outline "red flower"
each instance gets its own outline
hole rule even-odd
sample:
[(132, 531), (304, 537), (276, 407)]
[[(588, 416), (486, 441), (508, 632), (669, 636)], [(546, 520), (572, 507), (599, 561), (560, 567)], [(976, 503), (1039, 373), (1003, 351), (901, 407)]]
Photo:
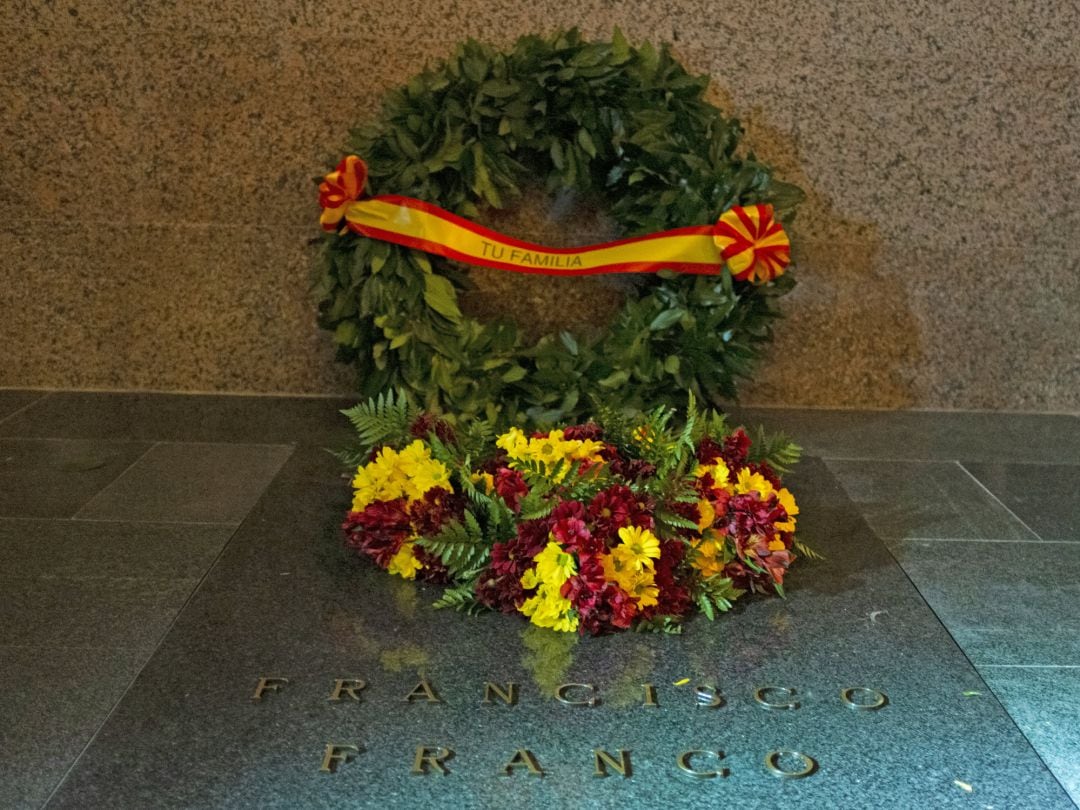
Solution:
[(380, 567), (385, 568), (389, 565), (390, 559), (397, 553), (405, 539), (411, 535), (411, 526), (404, 497), (391, 501), (371, 503), (362, 512), (349, 512), (343, 525), (348, 546), (372, 558)]
[(432, 414), (426, 412), (420, 414), (414, 421), (410, 427), (410, 433), (414, 438), (426, 439), (433, 431), (439, 440), (445, 444), (456, 444), (456, 436), (451, 425), (444, 420)]
[(509, 508), (515, 512), (519, 510), (521, 499), (529, 493), (529, 488), (520, 472), (506, 467), (501, 467), (494, 474), (494, 490), (506, 503)]
[(750, 439), (741, 427), (725, 438), (721, 456), (733, 472), (737, 469), (745, 466), (751, 444)]
[(585, 441), (587, 440), (598, 441), (604, 433), (601, 427), (591, 422), (583, 425), (572, 426), (564, 430), (563, 435), (565, 440), (578, 440)]
[(436, 487), (427, 491), (423, 497), (409, 505), (408, 512), (414, 534), (425, 537), (431, 537), (439, 533), (448, 521), (464, 519), (465, 499), (440, 487)]

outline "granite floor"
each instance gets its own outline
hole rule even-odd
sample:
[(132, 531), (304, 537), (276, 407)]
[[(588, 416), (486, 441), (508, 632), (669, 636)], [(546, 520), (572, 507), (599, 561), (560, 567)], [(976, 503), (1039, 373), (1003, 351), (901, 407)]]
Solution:
[[(129, 762), (132, 744), (158, 754), (198, 745), (210, 728), (182, 720), (201, 706), (218, 706), (210, 673), (291, 665), (296, 670), (324, 660), (328, 672), (358, 650), (378, 657), (385, 673), (411, 671), (426, 652), (407, 642), (409, 622), (433, 622), (410, 588), (386, 590), (403, 624), (387, 630), (404, 643), (348, 648), (340, 637), (359, 633), (364, 618), (335, 604), (306, 612), (285, 597), (301, 595), (315, 604), (344, 578), (330, 539), (303, 537), (303, 527), (319, 521), (332, 528), (338, 485), (324, 449), (348, 436), (337, 409), (350, 403), (328, 399), (0, 391), (0, 807), (118, 806), (117, 795), (106, 790), (132, 772), (152, 775), (139, 789), (125, 787), (126, 806), (151, 806), (159, 788), (171, 798), (161, 806), (261, 805), (250, 750), (241, 751), (244, 769), (213, 777), (233, 780), (228, 794), (211, 788), (204, 773), (189, 791), (182, 768), (156, 774), (148, 753), (143, 764)], [(936, 676), (961, 690), (972, 718), (1031, 783), (1032, 806), (1068, 806), (1052, 779), (1040, 782), (1043, 763), (1076, 803), (1080, 800), (1080, 422), (1076, 416), (745, 409), (737, 417), (791, 433), (811, 457), (801, 472), (818, 500), (818, 532), (837, 527), (866, 546), (865, 571), (821, 571), (821, 585), (792, 595), (791, 615), (762, 607), (759, 616), (781, 627), (808, 604), (871, 624), (907, 623), (898, 661), (932, 655), (946, 666)], [(866, 591), (881, 590), (882, 604), (864, 615), (847, 603), (857, 578)], [(956, 801), (981, 797), (979, 779), (957, 778), (948, 788)], [(524, 642), (546, 666), (568, 652), (532, 638)], [(245, 715), (229, 716), (220, 733), (252, 734)], [(282, 770), (292, 767), (300, 743), (283, 734)], [(632, 661), (659, 648), (607, 646)], [(261, 537), (293, 520), (278, 546)], [(285, 632), (259, 635), (271, 616), (279, 617)], [(830, 806), (823, 793), (804, 795), (807, 805)], [(932, 610), (948, 635), (918, 617)], [(577, 654), (587, 660), (605, 648), (583, 645)], [(827, 671), (829, 658), (818, 651), (806, 656)], [(406, 800), (386, 788), (387, 807)], [(295, 560), (304, 553), (318, 562), (310, 569)], [(304, 719), (316, 713), (305, 704), (294, 708)], [(886, 806), (862, 798), (846, 806)], [(851, 515), (831, 503), (854, 503)], [(438, 624), (452, 638), (454, 625)]]

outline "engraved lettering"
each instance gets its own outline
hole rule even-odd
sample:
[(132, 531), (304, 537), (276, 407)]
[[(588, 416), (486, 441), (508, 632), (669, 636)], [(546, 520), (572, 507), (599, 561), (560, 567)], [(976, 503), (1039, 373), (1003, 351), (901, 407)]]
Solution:
[(779, 778), (792, 779), (803, 778), (812, 774), (817, 769), (817, 762), (812, 758), (801, 752), (790, 750), (775, 750), (769, 752), (765, 758), (765, 766), (768, 771)]
[(495, 702), (492, 698), (492, 694), (496, 696), (506, 704), (512, 706), (517, 704), (517, 685), (512, 682), (507, 682), (505, 690), (497, 684), (485, 681), (483, 704), (491, 704)]
[(417, 685), (403, 700), (403, 702), (412, 702), (415, 700), (422, 699), (430, 703), (438, 703), (442, 701), (431, 686), (426, 679), (422, 679)]
[[(594, 706), (598, 705), (600, 701), (596, 694), (596, 690), (595, 686), (591, 684), (573, 683), (559, 684), (556, 690), (556, 699), (560, 702), (566, 705), (577, 706)], [(587, 699), (573, 700), (566, 695), (572, 689), (583, 689), (591, 691), (591, 696)]]
[(695, 690), (696, 705), (700, 708), (718, 708), (724, 705), (724, 699), (721, 693), (713, 687), (709, 686), (698, 686)]
[(260, 677), (253, 695), (251, 699), (255, 702), (261, 702), (264, 692), (277, 692), (281, 687), (289, 682), (287, 678), (275, 677)]
[(366, 688), (366, 684), (364, 680), (352, 678), (353, 679), (336, 679), (333, 689), (328, 699), (330, 701), (341, 701), (343, 694), (347, 694), (350, 699), (359, 703), (361, 699), (357, 692)]
[(335, 773), (338, 763), (345, 764), (358, 754), (360, 750), (358, 746), (346, 744), (328, 743), (325, 748), (324, 755), (320, 769), (320, 772), (329, 773)]
[(888, 704), (888, 696), (879, 690), (866, 687), (849, 687), (841, 690), (840, 697), (844, 705), (854, 710), (877, 710)]
[(658, 707), (656, 688), (654, 684), (651, 683), (641, 684), (644, 691), (644, 700), (643, 707)]
[(605, 777), (609, 775), (607, 769), (609, 767), (615, 770), (624, 778), (630, 777), (632, 773), (630, 758), (630, 751), (618, 749), (618, 761), (606, 751), (601, 749), (594, 749), (594, 777)]
[(720, 751), (710, 751), (691, 749), (679, 753), (676, 758), (676, 763), (680, 771), (691, 777), (703, 779), (728, 776), (728, 768), (721, 768), (717, 770), (696, 770), (690, 760), (696, 756), (712, 756), (719, 760), (724, 758), (724, 753)]
[[(755, 701), (764, 708), (772, 710), (793, 710), (799, 708), (800, 704), (795, 698), (796, 690), (792, 688), (784, 687), (765, 686), (754, 690), (753, 695)], [(768, 699), (776, 693), (782, 693), (778, 696), (783, 697), (783, 702), (776, 701)]]
[(420, 745), (416, 749), (411, 775), (427, 775), (429, 766), (438, 770), (441, 775), (446, 775), (450, 773), (444, 764), (446, 760), (453, 757), (453, 751), (447, 748), (439, 747), (429, 747)]
[(504, 775), (512, 777), (515, 767), (525, 766), (528, 770), (529, 775), (542, 777), (544, 772), (534, 754), (527, 749), (517, 749), (511, 759), (502, 768)]

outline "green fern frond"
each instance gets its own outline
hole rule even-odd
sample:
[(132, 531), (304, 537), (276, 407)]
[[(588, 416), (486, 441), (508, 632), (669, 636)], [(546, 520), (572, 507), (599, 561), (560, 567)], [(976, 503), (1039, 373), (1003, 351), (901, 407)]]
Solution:
[(483, 567), (490, 557), (490, 546), (478, 521), (471, 511), (465, 510), (464, 521), (456, 521), (447, 525), (434, 537), (417, 539), (417, 544), (431, 552), (444, 564), (453, 578), (458, 579), (466, 572)]
[(809, 546), (796, 539), (794, 543), (796, 550), (808, 559), (819, 560), (824, 560), (825, 556), (817, 552)]
[(793, 442), (786, 434), (779, 432), (767, 435), (763, 427), (759, 426), (756, 431), (756, 436), (751, 444), (749, 455), (751, 461), (765, 462), (777, 472), (782, 474), (788, 472), (800, 459), (802, 452), (802, 448)]
[(448, 608), (472, 616), (490, 609), (478, 601), (475, 594), (475, 581), (470, 581), (458, 586), (446, 588), (438, 600), (433, 603), (433, 607), (439, 609)]
[(368, 451), (377, 446), (388, 444), (394, 445), (403, 443), (408, 439), (410, 427), (418, 414), (415, 408), (404, 393), (390, 390), (341, 412), (349, 419), (357, 433), (361, 447)]

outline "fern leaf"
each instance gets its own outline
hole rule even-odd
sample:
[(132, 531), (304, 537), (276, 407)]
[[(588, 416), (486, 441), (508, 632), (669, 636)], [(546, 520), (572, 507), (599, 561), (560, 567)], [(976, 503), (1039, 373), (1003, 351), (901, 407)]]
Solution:
[(386, 444), (400, 444), (409, 437), (409, 429), (416, 417), (417, 413), (405, 394), (390, 390), (348, 409), (341, 411), (350, 421), (357, 433), (360, 445), (368, 451), (376, 446)]

